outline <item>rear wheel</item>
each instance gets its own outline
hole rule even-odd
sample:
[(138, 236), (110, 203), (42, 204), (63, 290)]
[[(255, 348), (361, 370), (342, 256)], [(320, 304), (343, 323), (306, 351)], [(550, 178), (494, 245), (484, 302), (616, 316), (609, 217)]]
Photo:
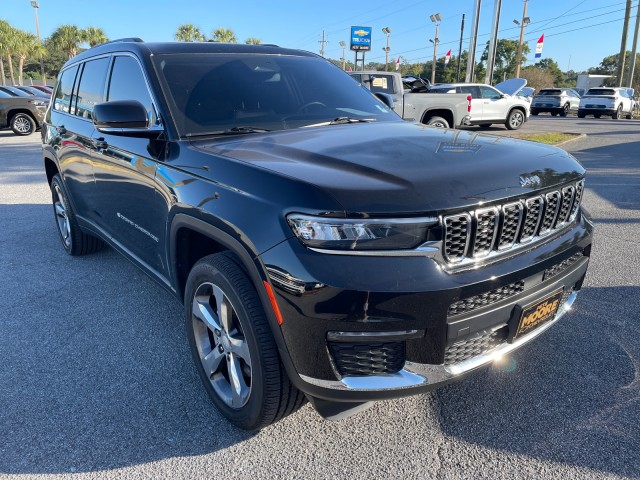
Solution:
[(594, 117), (595, 118), (599, 119), (600, 117), (601, 119), (601, 115), (599, 114), (595, 114)]
[(74, 256), (78, 256), (95, 252), (101, 249), (105, 245), (100, 239), (85, 233), (81, 230), (78, 224), (74, 213), (69, 202), (64, 185), (59, 175), (54, 175), (51, 182), (52, 200), (55, 219), (58, 233), (63, 247), (68, 254)]
[(36, 129), (36, 123), (34, 119), (29, 115), (25, 113), (17, 113), (11, 118), (10, 126), (13, 132), (17, 135), (24, 136), (32, 134)]
[(570, 108), (569, 104), (565, 104), (561, 112), (560, 113), (561, 116), (564, 117), (568, 116)]
[(427, 125), (439, 128), (449, 128), (450, 126), (446, 119), (443, 118), (438, 116), (434, 116), (429, 119), (426, 123)]
[(265, 427), (299, 408), (304, 402), (305, 396), (292, 385), (280, 361), (278, 350), (265, 314), (253, 284), (231, 254), (221, 253), (205, 257), (196, 263), (188, 277), (185, 295), (185, 318), (189, 342), (196, 367), (207, 392), (218, 409), (230, 422), (243, 429), (254, 430)]
[(619, 119), (622, 117), (622, 105), (623, 104), (619, 105), (614, 114), (612, 114), (612, 119), (618, 120)]
[(587, 115), (583, 112), (579, 110), (577, 115), (579, 119), (580, 118), (585, 118), (586, 116)]
[(513, 109), (509, 114), (507, 118), (506, 125), (507, 129), (512, 130), (516, 130), (520, 128), (524, 122), (525, 119), (524, 114), (521, 110), (517, 109)]

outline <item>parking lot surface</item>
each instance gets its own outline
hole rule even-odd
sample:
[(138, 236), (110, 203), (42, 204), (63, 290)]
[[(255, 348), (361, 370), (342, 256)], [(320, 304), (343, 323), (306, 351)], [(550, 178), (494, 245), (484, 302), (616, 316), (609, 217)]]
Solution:
[[(430, 394), (379, 403), (367, 411), (341, 422), (324, 422), (309, 405), (275, 425), (254, 434), (235, 429), (217, 413), (201, 385), (188, 350), (179, 303), (110, 248), (87, 257), (69, 258), (61, 247), (54, 227), (50, 196), (41, 163), (39, 136), (19, 137), (0, 131), (0, 306), (0, 478), (207, 478), (502, 478), (640, 478), (640, 184), (640, 121), (541, 116), (532, 118), (521, 131), (561, 131), (587, 133), (587, 137), (564, 146), (586, 166), (588, 173), (584, 203), (598, 225), (589, 273), (573, 312), (530, 345), (486, 370)], [(486, 133), (502, 135), (508, 131), (495, 126)]]

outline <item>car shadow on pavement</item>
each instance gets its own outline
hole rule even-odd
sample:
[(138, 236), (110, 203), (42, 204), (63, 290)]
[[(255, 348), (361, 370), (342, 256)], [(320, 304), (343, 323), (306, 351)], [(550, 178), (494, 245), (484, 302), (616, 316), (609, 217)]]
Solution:
[(51, 205), (14, 205), (0, 204), (0, 220), (12, 229), (0, 229), (0, 265), (2, 318), (0, 326), (0, 474), (35, 474), (96, 471), (176, 457), (204, 454), (247, 440), (251, 435), (232, 426), (216, 411), (202, 386), (192, 362), (185, 337), (181, 304), (113, 250), (107, 248), (97, 254), (71, 258), (63, 252), (54, 227)]
[[(578, 297), (577, 309), (536, 341), (480, 374), (436, 391), (434, 397), (439, 405), (441, 425), (444, 433), (469, 443), (530, 457), (636, 478), (640, 473), (640, 367), (640, 325), (636, 308), (640, 287), (634, 286), (585, 288)], [(445, 453), (456, 456), (456, 452)]]

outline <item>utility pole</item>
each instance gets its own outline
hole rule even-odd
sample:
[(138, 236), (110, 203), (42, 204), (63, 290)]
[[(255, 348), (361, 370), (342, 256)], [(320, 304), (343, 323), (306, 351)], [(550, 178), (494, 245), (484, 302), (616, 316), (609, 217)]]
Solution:
[(626, 49), (628, 30), (630, 19), (632, 3), (632, 0), (627, 0), (626, 4), (624, 24), (622, 34), (620, 51), (618, 61), (618, 65), (616, 75), (616, 81), (618, 87), (622, 87), (623, 83), (623, 75), (625, 63)]
[(437, 13), (430, 16), (430, 20), (434, 23), (436, 27), (435, 34), (435, 39), (430, 39), (430, 42), (433, 43), (434, 48), (432, 66), (431, 83), (434, 84), (435, 82), (436, 59), (437, 53), (437, 46), (439, 42), (439, 26), (442, 20), (442, 17), (440, 13)]
[[(519, 78), (520, 74), (521, 65), (522, 59), (523, 46), (524, 36), (524, 31), (525, 27), (530, 21), (529, 17), (526, 16), (527, 12), (528, 0), (524, 0), (524, 6), (523, 10), (522, 19), (520, 23), (520, 35), (517, 53), (516, 61), (516, 65), (515, 78)], [(514, 19), (514, 23), (518, 24), (518, 22)]]
[(320, 53), (322, 57), (324, 57), (325, 51), (325, 44), (329, 42), (325, 40), (325, 32), (323, 29), (322, 34), (322, 40), (318, 42), (322, 45), (321, 46)]
[(340, 41), (339, 44), (342, 48), (342, 59), (341, 57), (342, 63), (342, 68), (344, 72), (346, 69), (346, 63), (345, 52), (346, 42), (344, 41)]
[(390, 47), (389, 44), (391, 29), (388, 27), (384, 27), (383, 29), (382, 27), (382, 31), (386, 36), (386, 47), (382, 47), (385, 52), (385, 71), (388, 71), (388, 63)]
[[(40, 34), (39, 25), (38, 12), (39, 6), (39, 2), (35, 0), (31, 0), (31, 5), (34, 9), (35, 20), (36, 24), (36, 29), (38, 42), (42, 45)], [(40, 59), (41, 75), (42, 84), (46, 86), (46, 78), (44, 68), (44, 61), (42, 56)]]
[(472, 33), (470, 39), (470, 44), (468, 53), (467, 68), (465, 79), (465, 82), (468, 83), (473, 81), (474, 73), (476, 49), (479, 21), (481, 4), (481, 0), (475, 0), (474, 14), (472, 21)]
[(464, 27), (465, 19), (465, 15), (463, 12), (462, 16), (461, 27), (460, 39), (459, 48), (459, 52), (457, 65), (457, 69), (456, 82), (460, 82), (460, 78), (461, 56), (461, 52), (463, 39)]
[(485, 78), (485, 83), (488, 84), (492, 83), (495, 60), (497, 45), (497, 40), (501, 7), (501, 0), (495, 0), (492, 24), (492, 32), (489, 44), (487, 66)]
[(638, 39), (640, 27), (640, 6), (638, 6), (636, 14), (636, 19), (632, 49), (629, 70), (629, 75), (627, 81), (627, 85), (629, 88), (633, 87), (634, 72), (635, 68), (636, 58)]

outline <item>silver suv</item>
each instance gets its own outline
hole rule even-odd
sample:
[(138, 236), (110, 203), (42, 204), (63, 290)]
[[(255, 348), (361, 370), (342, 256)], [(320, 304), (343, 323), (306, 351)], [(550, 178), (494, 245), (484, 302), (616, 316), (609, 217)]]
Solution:
[(580, 105), (580, 96), (573, 89), (567, 88), (544, 88), (537, 93), (533, 98), (531, 106), (531, 115), (537, 115), (543, 112), (548, 112), (555, 116), (559, 115), (564, 117), (571, 113), (577, 113)]
[(583, 118), (587, 115), (592, 115), (596, 118), (603, 116), (610, 116), (614, 119), (620, 119), (623, 115), (628, 119), (632, 119), (634, 102), (631, 97), (627, 88), (615, 87), (599, 87), (589, 89), (581, 99), (578, 114), (578, 118)]

